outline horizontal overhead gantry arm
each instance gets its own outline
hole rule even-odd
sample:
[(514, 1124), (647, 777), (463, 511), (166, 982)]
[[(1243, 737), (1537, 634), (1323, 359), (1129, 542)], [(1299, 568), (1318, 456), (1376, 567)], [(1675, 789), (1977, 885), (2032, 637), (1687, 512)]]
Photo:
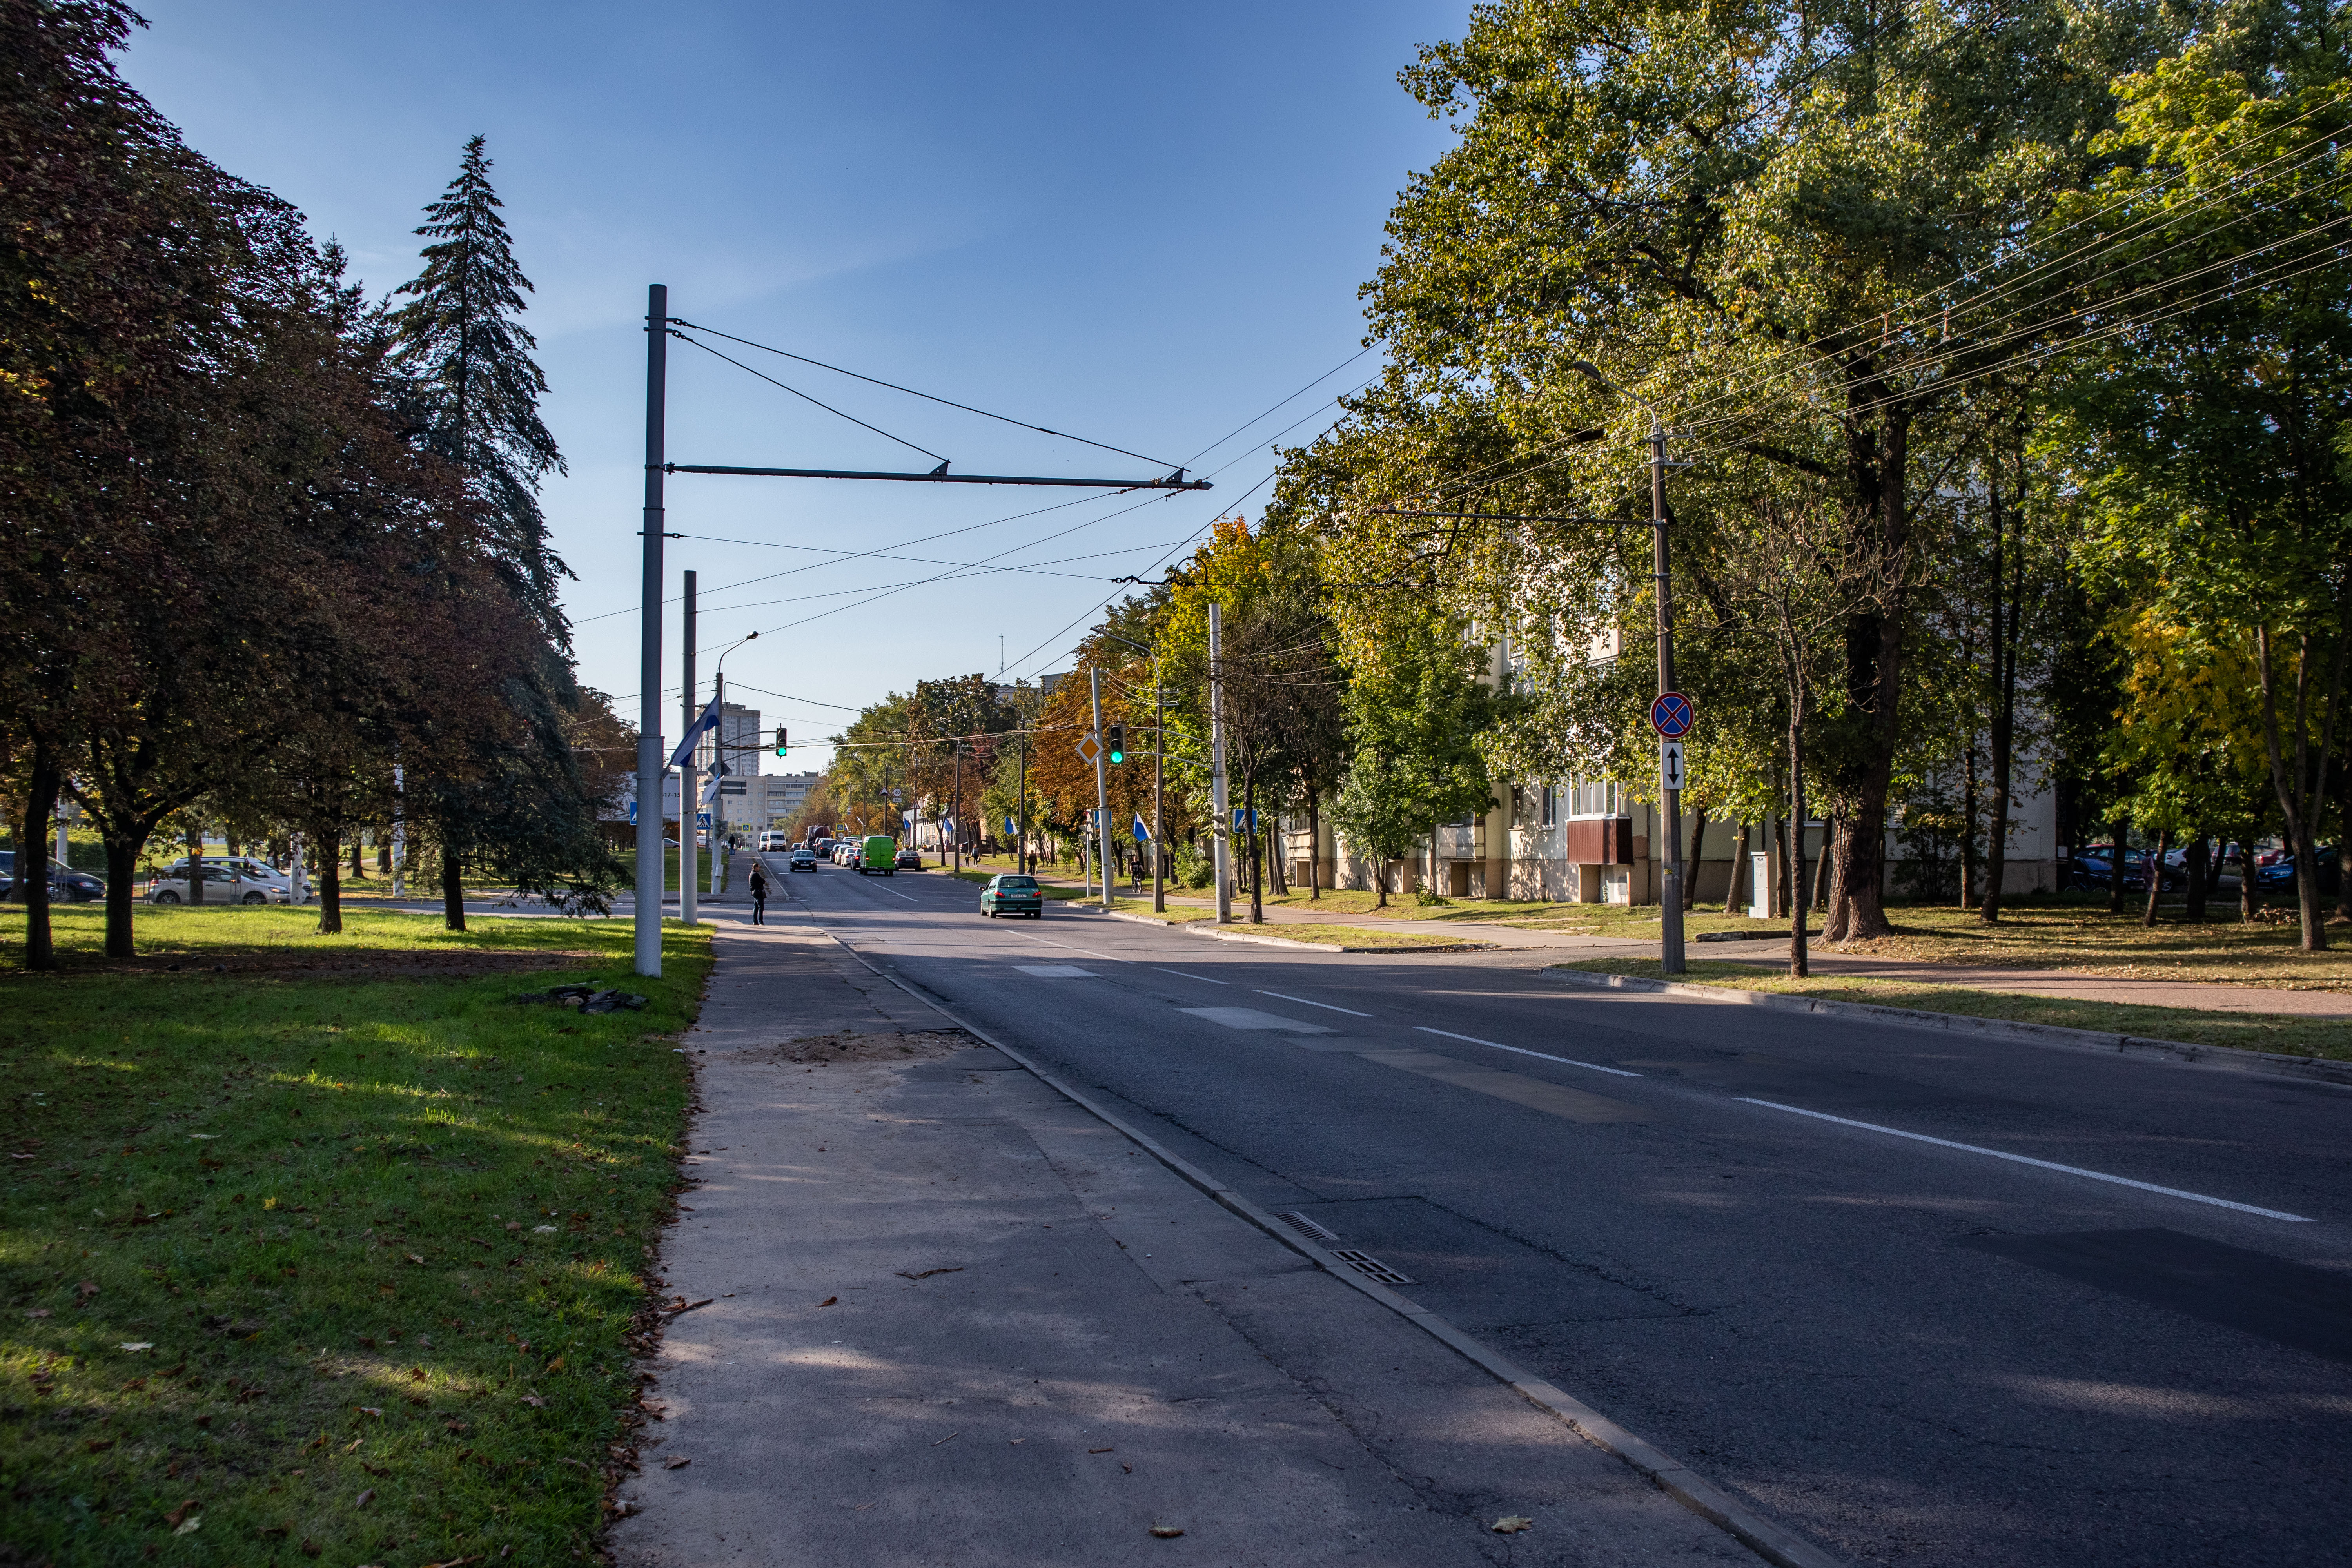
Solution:
[(667, 473), (861, 480), (873, 480), (1106, 489), (1109, 489), (1207, 490), (1213, 487), (1209, 480), (1186, 480), (1182, 468), (1161, 479), (1114, 479), (1043, 477), (963, 475), (948, 473), (946, 465), (928, 472), (859, 471), (703, 465), (665, 464)]

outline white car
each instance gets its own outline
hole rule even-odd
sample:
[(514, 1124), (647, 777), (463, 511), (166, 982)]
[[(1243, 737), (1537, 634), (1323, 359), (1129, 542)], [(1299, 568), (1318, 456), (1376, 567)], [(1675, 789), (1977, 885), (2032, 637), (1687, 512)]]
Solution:
[[(243, 868), (235, 862), (206, 859), (203, 868), (206, 903), (257, 905), (290, 903), (290, 890), (282, 880), (273, 883), (241, 874)], [(188, 864), (184, 859), (152, 877), (145, 895), (148, 901), (161, 905), (191, 903)]]
[[(205, 856), (208, 885), (214, 879), (209, 873), (212, 867), (224, 866), (233, 868), (241, 880), (265, 888), (275, 888), (287, 893), (290, 901), (293, 882), (289, 873), (278, 869), (261, 858), (249, 855), (229, 856)], [(165, 878), (184, 879), (189, 859), (184, 856), (167, 864), (163, 873)]]

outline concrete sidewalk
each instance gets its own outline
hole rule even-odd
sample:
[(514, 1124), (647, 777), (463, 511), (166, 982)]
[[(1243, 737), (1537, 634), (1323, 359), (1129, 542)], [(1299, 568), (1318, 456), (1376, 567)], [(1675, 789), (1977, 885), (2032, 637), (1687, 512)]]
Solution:
[[(699, 1306), (671, 1320), (647, 1401), (667, 1414), (642, 1434), (643, 1472), (622, 1489), (630, 1510), (611, 1537), (619, 1562), (630, 1565), (1204, 1564), (1756, 1563), (1748, 1551), (1415, 1327), (1229, 1213), (999, 1052), (951, 1032), (949, 1021), (772, 904), (773, 926), (718, 925), (719, 966), (698, 1028), (688, 1037), (706, 1107), (692, 1130), (694, 1191), (662, 1259), (667, 1289)], [(1491, 1529), (1508, 1515), (1534, 1521), (1520, 1533)]]

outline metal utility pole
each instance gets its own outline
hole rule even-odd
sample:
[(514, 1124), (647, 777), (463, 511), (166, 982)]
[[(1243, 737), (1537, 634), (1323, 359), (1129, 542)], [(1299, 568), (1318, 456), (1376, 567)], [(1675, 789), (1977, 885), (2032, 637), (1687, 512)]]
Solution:
[(1018, 753), (1019, 800), (1018, 804), (1019, 824), (1015, 850), (1016, 869), (1024, 872), (1030, 870), (1026, 855), (1028, 823), (1026, 787), (1026, 731), (1017, 741)]
[(1097, 810), (1095, 816), (1095, 872), (1101, 884), (1102, 906), (1107, 911), (1110, 907), (1111, 894), (1108, 879), (1108, 818), (1106, 762), (1099, 698), (1099, 668), (1090, 666), (1089, 674), (1092, 732), (1096, 744), (1094, 767), (1097, 786)]
[(718, 705), (719, 715), (719, 726), (712, 735), (716, 774), (721, 782), (712, 802), (714, 824), (710, 860), (710, 894), (715, 899), (724, 893), (724, 861), (720, 853), (719, 827), (723, 819), (726, 778), (732, 773), (727, 756), (723, 693), (724, 685), (723, 659), (714, 677), (714, 700)]
[(1153, 862), (1153, 906), (1155, 912), (1165, 912), (1165, 892), (1163, 880), (1164, 827), (1163, 802), (1165, 735), (1164, 714), (1164, 686), (1160, 682), (1156, 653), (1154, 658), (1155, 700), (1154, 808), (1152, 853)]
[(1221, 606), (1214, 600), (1209, 604), (1209, 653), (1212, 720), (1213, 866), (1216, 887), (1216, 919), (1219, 925), (1232, 922), (1228, 791), (1222, 699)]
[(641, 595), (640, 737), (638, 741), (636, 867), (634, 925), (635, 973), (652, 978), (661, 975), (662, 900), (666, 879), (662, 811), (664, 760), (660, 730), (659, 695), (662, 689), (660, 647), (664, 575), (667, 331), (668, 326), (667, 286), (654, 284), (648, 289), (646, 443)]
[[(1660, 696), (1675, 691), (1673, 659), (1673, 626), (1668, 542), (1664, 500), (1667, 432), (1654, 410), (1651, 433), (1654, 550), (1657, 636), (1657, 679)], [(1664, 841), (1662, 886), (1662, 970), (1669, 975), (1685, 973), (1682, 888), (1685, 870), (1680, 839), (1679, 787), (1668, 786), (1663, 746), (1661, 755), (1662, 829)]]
[[(698, 924), (697, 843), (698, 768), (693, 752), (680, 765), (680, 793), (679, 884), (682, 923)], [(695, 645), (697, 627), (697, 573), (690, 571), (684, 574), (682, 731), (692, 727), (697, 717), (696, 701), (698, 683)]]
[(964, 829), (963, 816), (961, 796), (964, 751), (962, 740), (954, 742), (955, 773), (950, 819), (953, 825), (953, 868), (958, 870), (961, 869), (961, 848)]

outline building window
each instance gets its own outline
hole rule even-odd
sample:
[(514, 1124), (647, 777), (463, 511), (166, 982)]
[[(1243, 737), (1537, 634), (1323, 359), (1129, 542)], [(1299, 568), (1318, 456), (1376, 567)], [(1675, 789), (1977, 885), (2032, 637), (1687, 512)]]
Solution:
[(1556, 827), (1559, 818), (1559, 792), (1556, 786), (1549, 783), (1540, 787), (1540, 826), (1547, 829)]

